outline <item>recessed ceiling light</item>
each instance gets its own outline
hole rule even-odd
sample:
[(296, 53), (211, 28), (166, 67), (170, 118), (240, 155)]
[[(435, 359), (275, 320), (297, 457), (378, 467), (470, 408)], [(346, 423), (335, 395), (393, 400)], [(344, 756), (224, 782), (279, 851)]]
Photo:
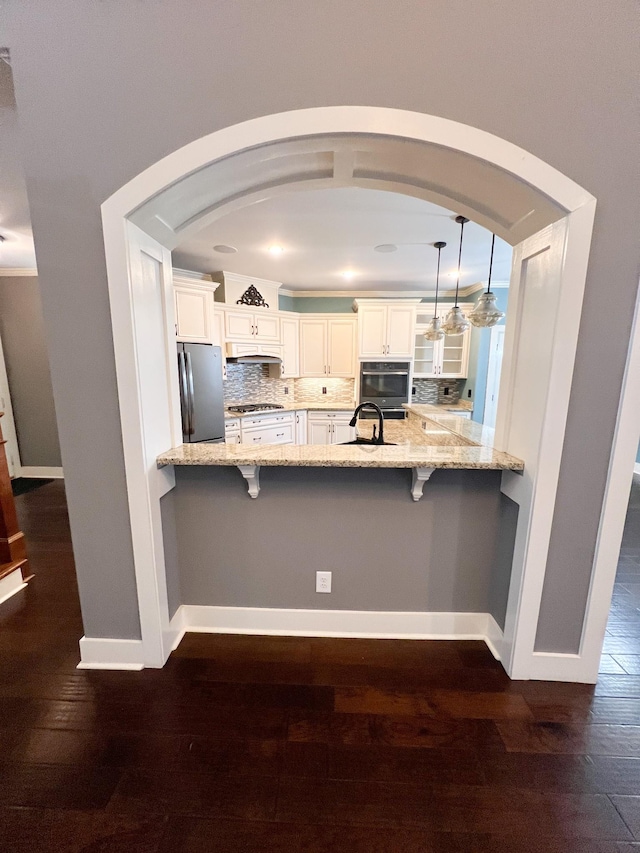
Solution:
[(229, 245), (221, 244), (213, 246), (213, 250), (219, 253), (228, 254), (237, 253), (237, 248)]
[(341, 276), (346, 280), (352, 280), (354, 277), (356, 273), (352, 270), (345, 270), (340, 273)]
[(381, 253), (389, 253), (397, 251), (398, 247), (394, 244), (381, 244), (374, 247), (374, 250)]
[(282, 254), (284, 251), (283, 247), (279, 245), (271, 245), (268, 250), (270, 254), (274, 255), (275, 256)]

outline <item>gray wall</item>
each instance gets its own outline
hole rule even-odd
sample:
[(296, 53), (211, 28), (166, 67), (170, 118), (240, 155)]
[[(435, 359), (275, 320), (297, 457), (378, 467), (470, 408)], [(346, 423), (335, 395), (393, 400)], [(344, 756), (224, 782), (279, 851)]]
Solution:
[(3, 346), (21, 458), (22, 466), (62, 466), (46, 341), (38, 277), (0, 277), (0, 336)]
[[(80, 4), (72, 0), (7, 0), (5, 18), (23, 137), (23, 152), (49, 336), (52, 370), (86, 632), (92, 636), (138, 636), (133, 570), (99, 204), (132, 177), (168, 153), (208, 133), (247, 119), (292, 109), (339, 104), (391, 106), (433, 114), (478, 127), (517, 144), (563, 172), (599, 198), (541, 619), (540, 643), (551, 650), (575, 651), (583, 616), (632, 317), (640, 255), (637, 233), (640, 203), (637, 181), (637, 1), (617, 0), (604, 9), (600, 0), (497, 0), (493, 3), (402, 0), (392, 5), (385, 0), (272, 0), (268, 4), (244, 0), (168, 0)], [(607, 335), (605, 360), (601, 329), (603, 309), (615, 334)]]
[[(162, 504), (164, 525), (171, 527), (170, 512), (175, 511), (181, 603), (235, 606), (400, 611), (493, 612), (499, 622), (504, 616), (504, 602), (499, 595), (510, 577), (511, 559), (497, 559), (498, 552), (513, 544), (513, 519), (501, 517), (500, 472), (438, 470), (425, 486), (422, 500), (416, 503), (410, 496), (411, 471), (393, 469), (261, 468), (261, 493), (257, 501), (248, 498), (245, 482), (236, 468), (178, 468), (172, 506)], [(315, 594), (315, 571), (333, 571), (331, 595)]]

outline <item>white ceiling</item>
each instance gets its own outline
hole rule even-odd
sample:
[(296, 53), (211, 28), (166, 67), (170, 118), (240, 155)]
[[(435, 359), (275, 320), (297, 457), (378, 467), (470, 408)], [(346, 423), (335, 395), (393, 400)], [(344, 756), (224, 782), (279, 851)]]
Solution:
[[(248, 205), (220, 218), (177, 246), (173, 252), (173, 266), (206, 273), (223, 270), (279, 281), (292, 290), (334, 291), (339, 290), (358, 291), (431, 290), (435, 288), (437, 253), (432, 244), (442, 239), (448, 245), (442, 250), (441, 287), (447, 290), (455, 287), (455, 276), (449, 277), (457, 268), (460, 227), (455, 221), (456, 212), (418, 198), (397, 193), (356, 187), (343, 187), (289, 192)], [(465, 225), (460, 288), (487, 280), (491, 233), (472, 221)], [(511, 245), (496, 237), (493, 281), (508, 281), (512, 254)], [(213, 245), (226, 244), (238, 248), (237, 254), (221, 254), (214, 251)], [(394, 253), (380, 253), (373, 249), (379, 244), (395, 244), (399, 248)], [(267, 251), (273, 244), (283, 246), (284, 253), (275, 257)], [(354, 271), (354, 277), (348, 281), (340, 274), (347, 270)]]
[(13, 91), (13, 85), (10, 66), (0, 59), (0, 233), (5, 239), (0, 245), (0, 268), (35, 268), (36, 264), (26, 187), (20, 159), (20, 148), (19, 131)]

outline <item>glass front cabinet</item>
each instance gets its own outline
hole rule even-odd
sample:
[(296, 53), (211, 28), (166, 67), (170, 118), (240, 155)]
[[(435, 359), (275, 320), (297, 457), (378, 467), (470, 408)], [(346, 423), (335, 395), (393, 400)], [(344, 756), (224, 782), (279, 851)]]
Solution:
[[(425, 306), (420, 306), (417, 312), (414, 357), (414, 378), (443, 378), (462, 379), (467, 378), (468, 370), (471, 329), (461, 335), (447, 335), (440, 341), (429, 341), (424, 336), (424, 332), (433, 317), (433, 307)], [(440, 318), (443, 322), (451, 304), (438, 305)], [(472, 310), (473, 304), (460, 304), (461, 309), (467, 314)]]

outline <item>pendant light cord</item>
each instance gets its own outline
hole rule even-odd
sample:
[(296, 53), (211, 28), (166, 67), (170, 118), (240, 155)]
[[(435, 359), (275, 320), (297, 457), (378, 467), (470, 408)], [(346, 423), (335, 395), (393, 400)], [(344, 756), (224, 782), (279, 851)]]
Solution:
[(441, 251), (442, 247), (441, 246), (437, 246), (438, 253), (437, 268), (436, 287), (434, 309), (434, 319), (438, 319), (438, 300), (439, 284), (440, 262)]
[(492, 268), (493, 262), (494, 252), (495, 238), (495, 234), (493, 234), (492, 237), (490, 260), (488, 279), (487, 293), (490, 293), (491, 285)]
[(461, 216), (456, 218), (460, 223), (461, 228), (460, 237), (459, 253), (456, 288), (455, 307), (459, 307), (458, 305), (459, 293), (460, 271), (461, 267), (461, 257), (463, 241), (463, 232), (465, 223), (469, 220)]

